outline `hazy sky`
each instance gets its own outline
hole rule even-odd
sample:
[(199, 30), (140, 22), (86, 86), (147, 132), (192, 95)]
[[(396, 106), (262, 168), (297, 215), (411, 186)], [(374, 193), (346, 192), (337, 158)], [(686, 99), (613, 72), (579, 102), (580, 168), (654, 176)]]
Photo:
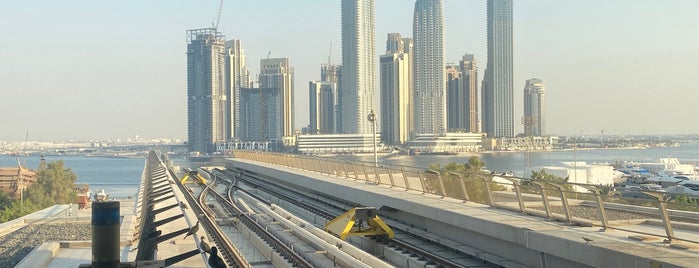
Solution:
[[(22, 0), (3, 3), (0, 8), (0, 90), (2, 98), (0, 140), (23, 140), (26, 132), (30, 131), (30, 139), (111, 138), (132, 136), (186, 138), (186, 30), (211, 26), (218, 9), (218, 0), (120, 1)], [(536, 0), (516, 0), (514, 7), (514, 66), (517, 119), (522, 115), (522, 92), (526, 79), (541, 78), (546, 86), (547, 132), (560, 135), (571, 134), (646, 134), (699, 133), (699, 16), (699, 1), (604, 0), (582, 1)], [(241, 39), (252, 74), (258, 73), (259, 60), (271, 52), (271, 57), (289, 57), (295, 70), (296, 127), (308, 124), (308, 80), (319, 80), (319, 65), (327, 60), (332, 42), (332, 63), (340, 63), (340, 0), (282, 0), (232, 1), (225, 1), (220, 27), (228, 39)], [(475, 54), (481, 80), (486, 64), (486, 0), (445, 0), (447, 62), (457, 62), (464, 53)], [(376, 0), (376, 52), (383, 55), (387, 32), (397, 32), (406, 37), (412, 36), (413, 0)]]

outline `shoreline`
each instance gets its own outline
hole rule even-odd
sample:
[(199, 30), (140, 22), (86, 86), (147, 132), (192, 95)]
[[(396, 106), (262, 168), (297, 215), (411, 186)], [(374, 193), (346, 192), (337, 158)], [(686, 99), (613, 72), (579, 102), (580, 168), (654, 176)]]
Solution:
[[(584, 148), (569, 148), (563, 149), (541, 150), (533, 150), (529, 151), (525, 150), (518, 150), (486, 151), (487, 150), (471, 152), (456, 152), (444, 154), (421, 154), (415, 155), (396, 153), (376, 152), (379, 157), (387, 158), (401, 156), (460, 156), (471, 155), (494, 154), (530, 153), (541, 152), (561, 152), (582, 151), (605, 150), (645, 150), (650, 147), (620, 147), (604, 148), (586, 147)], [(360, 157), (373, 156), (373, 153), (332, 153), (310, 154), (301, 154), (295, 153), (299, 155), (323, 157), (330, 156), (355, 156)], [(665, 148), (663, 147), (651, 147), (654, 148)]]

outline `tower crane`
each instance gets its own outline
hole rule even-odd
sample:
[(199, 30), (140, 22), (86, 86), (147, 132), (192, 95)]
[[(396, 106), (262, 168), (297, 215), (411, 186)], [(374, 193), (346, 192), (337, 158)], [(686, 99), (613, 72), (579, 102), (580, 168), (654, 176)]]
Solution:
[(220, 0), (218, 12), (215, 25), (214, 26), (214, 32), (217, 32), (221, 16), (223, 3), (223, 0)]

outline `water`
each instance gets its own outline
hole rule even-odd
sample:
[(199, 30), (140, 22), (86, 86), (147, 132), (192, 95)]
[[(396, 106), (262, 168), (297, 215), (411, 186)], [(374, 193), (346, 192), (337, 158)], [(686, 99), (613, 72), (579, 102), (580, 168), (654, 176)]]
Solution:
[[(73, 156), (46, 156), (46, 161), (51, 162), (60, 160), (64, 160), (64, 167), (73, 171), (77, 176), (77, 184), (89, 184), (92, 190), (104, 189), (107, 194), (112, 198), (122, 199), (129, 197), (135, 197), (141, 180), (141, 176), (145, 163), (145, 158), (111, 158), (95, 157)], [(19, 158), (23, 166), (32, 169), (37, 169), (39, 164), (40, 158), (37, 156), (26, 156)], [(0, 156), (0, 167), (17, 167), (17, 161), (16, 157)]]
[[(128, 158), (112, 158), (73, 156), (45, 156), (48, 162), (63, 160), (66, 168), (70, 169), (78, 176), (77, 184), (89, 184), (92, 190), (104, 189), (112, 198), (125, 198), (136, 195), (145, 163), (145, 158), (132, 159)], [(613, 163), (618, 161), (657, 162), (659, 158), (668, 157), (679, 158), (682, 163), (699, 164), (699, 143), (689, 143), (674, 147), (664, 147), (641, 149), (606, 149), (535, 152), (531, 152), (531, 166), (543, 166), (556, 165), (561, 162), (578, 161), (584, 161), (590, 163)], [(473, 155), (477, 155), (485, 162), (488, 169), (500, 171), (512, 171), (518, 176), (522, 176), (527, 165), (527, 152), (500, 152), (466, 155), (439, 156), (435, 155), (403, 156), (379, 157), (380, 164), (411, 166), (424, 169), (433, 163), (447, 164), (451, 162), (464, 163)], [(36, 169), (39, 163), (39, 156), (20, 157), (23, 166)], [(16, 157), (0, 156), (0, 167), (15, 167), (17, 163)], [(340, 158), (373, 162), (373, 155), (362, 156), (336, 156)]]
[[(699, 164), (699, 143), (684, 143), (677, 147), (654, 147), (643, 149), (598, 149), (554, 151), (531, 152), (529, 166), (555, 166), (562, 162), (582, 161), (589, 163), (611, 163), (623, 161), (646, 162), (658, 162), (660, 158), (678, 158), (682, 163)], [(466, 154), (462, 155), (445, 155), (392, 156), (379, 158), (379, 164), (398, 165), (426, 168), (432, 163), (438, 163), (444, 165), (452, 162), (465, 163), (473, 155), (479, 156), (488, 169), (499, 171), (513, 171), (515, 175), (520, 176), (524, 175), (524, 170), (528, 164), (526, 152), (497, 152), (493, 153)], [(365, 155), (363, 156), (340, 156), (346, 159), (373, 162), (373, 155)]]

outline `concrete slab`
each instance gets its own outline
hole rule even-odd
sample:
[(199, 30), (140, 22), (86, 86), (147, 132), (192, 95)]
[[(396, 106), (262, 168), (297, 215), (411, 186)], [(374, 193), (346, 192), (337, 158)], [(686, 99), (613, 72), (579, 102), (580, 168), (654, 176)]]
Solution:
[(77, 267), (82, 264), (91, 263), (92, 257), (92, 252), (91, 247), (85, 247), (81, 248), (60, 248), (53, 257), (52, 261), (45, 267), (50, 268)]

